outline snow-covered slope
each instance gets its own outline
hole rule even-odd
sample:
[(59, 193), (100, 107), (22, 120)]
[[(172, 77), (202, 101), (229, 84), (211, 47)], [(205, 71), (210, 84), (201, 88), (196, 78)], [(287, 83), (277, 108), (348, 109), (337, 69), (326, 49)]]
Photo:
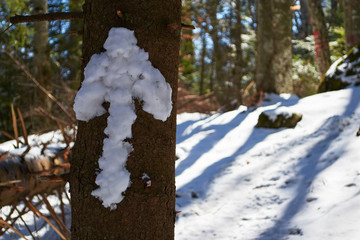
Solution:
[[(185, 113), (178, 116), (177, 149), (176, 174), (177, 196), (177, 210), (182, 212), (177, 215), (176, 226), (176, 240), (206, 240), (210, 239), (223, 240), (237, 239), (246, 240), (279, 240), (284, 239), (325, 240), (347, 240), (360, 239), (360, 137), (355, 137), (360, 125), (360, 86), (316, 95), (302, 99), (289, 95), (268, 95), (260, 107), (247, 109), (243, 108), (222, 114), (206, 115)], [(281, 107), (289, 111), (304, 114), (302, 119), (294, 129), (269, 129), (255, 128), (259, 114), (266, 110), (274, 110)], [(57, 235), (48, 226), (37, 222), (39, 239), (58, 239)], [(30, 228), (34, 229), (33, 216), (29, 215), (26, 219)], [(15, 226), (24, 234), (31, 239), (24, 225)], [(21, 239), (14, 234), (1, 236), (0, 239)], [(54, 206), (59, 205), (58, 199), (49, 198)], [(5, 213), (9, 209), (1, 209)], [(71, 210), (67, 207), (67, 214)], [(46, 212), (45, 206), (42, 211)]]
[[(176, 162), (177, 210), (183, 211), (178, 215), (176, 226), (176, 240), (194, 239), (277, 239), (358, 239), (360, 231), (360, 137), (355, 137), (360, 124), (360, 87), (321, 94), (302, 99), (290, 96), (269, 95), (263, 106), (245, 111), (239, 110), (207, 117), (201, 116), (196, 121), (196, 115), (179, 115), (177, 142), (177, 154), (180, 159)], [(284, 106), (294, 112), (303, 113), (303, 118), (294, 129), (280, 129), (276, 130), (255, 128), (259, 114), (263, 111), (278, 108)]]

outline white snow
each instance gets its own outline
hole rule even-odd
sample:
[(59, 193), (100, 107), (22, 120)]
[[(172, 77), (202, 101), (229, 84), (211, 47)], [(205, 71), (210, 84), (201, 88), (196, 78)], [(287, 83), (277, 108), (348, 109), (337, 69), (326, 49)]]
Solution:
[[(189, 116), (189, 121), (185, 120), (183, 115), (178, 116), (183, 120), (178, 126), (177, 139), (176, 183), (177, 187), (177, 210), (182, 212), (176, 217), (176, 240), (220, 239), (263, 240), (297, 239), (312, 240), (325, 239), (329, 240), (358, 239), (360, 232), (360, 221), (358, 209), (360, 209), (360, 137), (355, 136), (360, 124), (360, 88), (356, 87), (343, 90), (315, 95), (303, 99), (289, 98), (273, 95), (268, 96), (262, 107), (251, 108), (245, 113), (238, 110), (195, 120)], [(303, 118), (294, 129), (272, 129), (254, 128), (260, 113), (267, 110), (275, 111), (284, 107), (289, 111), (303, 114)]]
[[(176, 240), (197, 240), (201, 239), (218, 240), (240, 239), (245, 240), (277, 240), (290, 239), (316, 240), (323, 239), (330, 240), (359, 239), (360, 220), (359, 216), (360, 202), (360, 137), (355, 137), (360, 125), (360, 86), (347, 89), (319, 94), (301, 99), (272, 95), (267, 96), (262, 106), (251, 108), (244, 112), (242, 108), (222, 114), (206, 115), (189, 113), (178, 115), (177, 144), (176, 178), (177, 194), (176, 210), (181, 211), (177, 216), (175, 231)], [(294, 129), (273, 129), (255, 128), (259, 114), (266, 110), (279, 108), (284, 106), (290, 110), (304, 115), (302, 119)], [(39, 232), (40, 239), (57, 239), (55, 234), (44, 225)], [(16, 227), (30, 239), (29, 235), (24, 225), (20, 222)], [(24, 217), (33, 230), (33, 215), (30, 213)], [(7, 240), (18, 238), (7, 233), (0, 238)], [(144, 173), (144, 180), (152, 177)], [(3, 207), (2, 212), (10, 210)]]
[(91, 193), (100, 199), (105, 207), (116, 208), (116, 204), (122, 201), (123, 194), (130, 184), (130, 174), (126, 168), (126, 162), (129, 155), (133, 150), (132, 145), (124, 140), (133, 137), (131, 128), (137, 117), (135, 112), (134, 99), (142, 101), (143, 110), (153, 115), (155, 119), (165, 121), (171, 113), (172, 107), (171, 96), (172, 92), (170, 87), (158, 69), (152, 66), (147, 53), (136, 45), (137, 41), (133, 31), (123, 28), (112, 28), (104, 45), (105, 52), (93, 55), (85, 69), (85, 78), (75, 99), (74, 108), (77, 120), (88, 121), (97, 116), (103, 115), (106, 111), (102, 105), (105, 101), (110, 103), (109, 112), (105, 134), (109, 137), (104, 139), (103, 154), (99, 161), (99, 166), (101, 170), (96, 179), (96, 184), (100, 187)]
[(277, 119), (279, 115), (281, 115), (285, 117), (286, 119), (291, 117), (293, 114), (297, 114), (296, 112), (290, 111), (288, 107), (280, 107), (273, 110), (267, 110), (262, 113), (268, 116), (269, 120), (271, 120), (273, 122)]

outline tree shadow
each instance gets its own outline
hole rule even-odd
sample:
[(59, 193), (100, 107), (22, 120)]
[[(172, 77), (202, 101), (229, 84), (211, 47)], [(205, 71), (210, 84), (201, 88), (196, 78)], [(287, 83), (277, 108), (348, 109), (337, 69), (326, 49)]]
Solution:
[[(189, 191), (193, 194), (198, 198), (204, 199), (207, 195), (207, 191), (209, 190), (209, 186), (211, 185), (213, 180), (218, 176), (222, 175), (224, 171), (226, 171), (227, 167), (231, 165), (235, 160), (239, 156), (245, 153), (250, 150), (256, 145), (272, 134), (277, 133), (285, 129), (286, 128), (276, 129), (258, 129), (254, 128), (252, 132), (245, 142), (235, 152), (229, 156), (221, 159), (217, 161), (213, 164), (209, 166), (197, 177), (177, 190), (181, 194)], [(184, 207), (191, 203), (191, 199), (178, 199), (177, 203), (180, 203), (181, 207)], [(197, 156), (195, 156), (195, 161), (197, 160)]]
[(274, 239), (278, 240), (285, 239), (290, 234), (291, 226), (289, 225), (291, 220), (298, 214), (306, 203), (307, 197), (311, 183), (314, 181), (317, 175), (332, 165), (338, 160), (338, 156), (341, 156), (343, 152), (337, 152), (336, 156), (327, 158), (323, 158), (324, 153), (329, 150), (334, 141), (340, 137), (342, 129), (340, 128), (342, 118), (351, 116), (354, 113), (360, 102), (360, 94), (355, 94), (355, 91), (359, 91), (359, 88), (354, 88), (349, 103), (341, 116), (334, 116), (326, 120), (326, 121), (314, 134), (327, 132), (322, 141), (321, 140), (310, 149), (303, 159), (300, 160), (297, 166), (300, 169), (298, 173), (299, 178), (298, 187), (296, 191), (296, 194), (288, 204), (281, 217), (276, 221), (274, 225), (260, 234), (258, 240), (265, 240)]
[[(190, 122), (186, 122), (186, 124), (178, 126), (177, 137), (177, 145), (194, 135), (201, 132), (212, 131), (195, 146), (191, 150), (186, 158), (182, 160), (176, 168), (176, 176), (181, 175), (186, 169), (190, 167), (204, 154), (208, 153), (214, 146), (217, 143), (236, 127), (240, 125), (256, 108), (251, 108), (246, 111), (240, 111), (231, 121), (224, 124), (219, 124), (211, 125), (208, 127), (203, 128), (203, 125), (215, 120), (221, 116), (221, 114), (217, 115), (211, 116), (207, 119), (199, 120), (203, 122), (191, 130), (191, 134), (187, 134), (184, 136), (186, 129), (191, 126)], [(276, 108), (284, 106), (285, 107), (289, 107), (298, 103), (299, 99), (297, 98), (293, 98), (286, 100), (278, 95), (278, 97), (268, 101), (264, 100), (265, 105), (274, 105), (278, 103), (278, 107), (277, 105)], [(251, 135), (243, 146), (245, 146), (251, 142), (249, 149), (241, 147), (233, 154), (240, 154), (245, 152), (252, 148), (251, 144), (255, 144), (263, 140), (267, 135), (263, 138), (259, 138), (258, 135), (253, 133), (252, 131)], [(216, 162), (213, 169), (217, 169), (215, 168), (221, 166), (221, 162), (226, 163), (228, 158), (235, 157), (234, 155)], [(263, 130), (266, 132), (273, 133), (277, 132), (277, 130)], [(192, 123), (193, 125), (196, 121)]]
[(191, 133), (187, 138), (188, 138), (200, 132), (204, 132), (211, 131), (208, 135), (197, 144), (191, 150), (186, 158), (182, 160), (176, 168), (176, 176), (181, 175), (186, 169), (190, 167), (204, 154), (210, 151), (214, 146), (218, 142), (235, 127), (241, 124), (242, 121), (246, 118), (248, 114), (241, 112), (240, 111), (229, 123), (221, 125), (212, 125), (208, 127), (202, 128), (203, 125), (200, 125), (193, 129)]

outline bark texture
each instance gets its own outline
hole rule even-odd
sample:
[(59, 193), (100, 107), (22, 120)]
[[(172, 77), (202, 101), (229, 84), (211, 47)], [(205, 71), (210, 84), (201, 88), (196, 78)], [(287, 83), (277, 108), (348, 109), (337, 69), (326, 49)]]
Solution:
[[(124, 27), (134, 30), (140, 47), (149, 53), (149, 57), (154, 67), (158, 68), (172, 88), (173, 112), (166, 122), (156, 120), (150, 115), (141, 110), (140, 103), (136, 104), (137, 119), (132, 128), (133, 138), (129, 140), (133, 146), (134, 150), (129, 156), (126, 167), (129, 171), (132, 184), (125, 193), (124, 199), (117, 205), (117, 209), (113, 211), (103, 207), (100, 201), (91, 195), (92, 191), (97, 188), (95, 181), (99, 158), (102, 154), (102, 150), (107, 114), (85, 122), (78, 122), (78, 133), (73, 152), (70, 180), (71, 185), (72, 223), (72, 239), (106, 239), (127, 240), (131, 239), (168, 240), (174, 238), (175, 202), (175, 145), (176, 123), (176, 99), (178, 68), (178, 60), (181, 25), (181, 2), (177, 0), (166, 1), (156, 0), (148, 1), (136, 0), (132, 1), (116, 0), (86, 0), (84, 9), (83, 67), (87, 64), (92, 55), (103, 51), (103, 45), (112, 27)], [(152, 183), (150, 187), (146, 187), (146, 180), (140, 179), (144, 172), (150, 176)]]
[(257, 17), (258, 21), (257, 36), (256, 69), (256, 82), (258, 91), (263, 92), (286, 93), (290, 93), (293, 91), (292, 80), (292, 47), (291, 42), (292, 36), (291, 27), (292, 25), (290, 7), (290, 1), (274, 0), (259, 0), (257, 8)]
[[(33, 43), (34, 47), (34, 55), (35, 77), (38, 81), (44, 88), (50, 92), (52, 91), (52, 79), (50, 57), (50, 51), (48, 39), (48, 21), (44, 21), (40, 22), (34, 22), (34, 39)], [(47, 112), (51, 112), (52, 103), (51, 100), (38, 89), (34, 90), (34, 101), (35, 107), (42, 106)], [(44, 14), (48, 12), (47, 4), (47, 0), (32, 0), (34, 9), (33, 12), (35, 14)], [(32, 118), (32, 123), (33, 127), (37, 130), (42, 128), (46, 128), (49, 123), (47, 119)]]
[(311, 20), (312, 30), (314, 38), (315, 44), (315, 50), (317, 63), (319, 72), (322, 77), (331, 65), (329, 44), (328, 35), (328, 31), (326, 25), (324, 13), (322, 9), (321, 0), (307, 0), (307, 3)]
[(311, 34), (311, 26), (309, 13), (308, 8), (306, 2), (306, 0), (300, 0), (301, 9), (300, 7), (301, 16), (300, 14), (301, 20), (301, 33), (299, 37), (302, 38), (304, 38)]
[(237, 0), (235, 1), (236, 5), (235, 13), (236, 19), (236, 24), (234, 33), (235, 35), (234, 39), (235, 41), (235, 50), (236, 48), (235, 63), (233, 81), (233, 85), (235, 93), (235, 99), (237, 99), (239, 106), (242, 102), (241, 90), (242, 88), (242, 70), (243, 66), (242, 53), (242, 46), (241, 48), (242, 40), (241, 36), (242, 34), (242, 30), (241, 13), (242, 5), (241, 0)]
[(357, 0), (343, 0), (344, 16), (344, 22), (346, 41), (346, 49), (349, 50), (360, 42), (360, 2)]

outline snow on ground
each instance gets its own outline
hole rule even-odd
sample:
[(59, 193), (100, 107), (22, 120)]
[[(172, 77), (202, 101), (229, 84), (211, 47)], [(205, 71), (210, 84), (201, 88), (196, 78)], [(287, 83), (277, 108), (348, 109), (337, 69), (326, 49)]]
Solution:
[[(249, 109), (245, 112), (239, 110), (186, 121), (182, 119), (178, 125), (177, 142), (177, 154), (180, 159), (176, 162), (177, 210), (181, 211), (176, 222), (176, 240), (207, 239), (275, 239), (357, 239), (360, 232), (360, 194), (360, 137), (355, 136), (360, 124), (360, 87), (321, 94), (298, 100), (294, 97), (270, 95), (261, 107)], [(294, 112), (303, 113), (303, 118), (294, 129), (256, 129), (257, 118), (262, 111), (286, 107)]]
[[(247, 109), (243, 108), (222, 114), (209, 115), (184, 113), (178, 116), (177, 143), (176, 179), (177, 191), (177, 210), (182, 212), (177, 215), (175, 231), (177, 240), (227, 239), (256, 240), (279, 240), (283, 239), (328, 240), (358, 239), (360, 232), (360, 153), (360, 137), (355, 137), (360, 125), (360, 86), (338, 91), (324, 93), (301, 99), (291, 95), (268, 95), (261, 106)], [(255, 128), (258, 117), (262, 111), (274, 110), (284, 107), (289, 111), (304, 114), (302, 119), (294, 129), (269, 129)], [(39, 239), (56, 239), (51, 233)], [(18, 224), (24, 234), (27, 234), (25, 227)], [(7, 235), (0, 239), (15, 239)]]

